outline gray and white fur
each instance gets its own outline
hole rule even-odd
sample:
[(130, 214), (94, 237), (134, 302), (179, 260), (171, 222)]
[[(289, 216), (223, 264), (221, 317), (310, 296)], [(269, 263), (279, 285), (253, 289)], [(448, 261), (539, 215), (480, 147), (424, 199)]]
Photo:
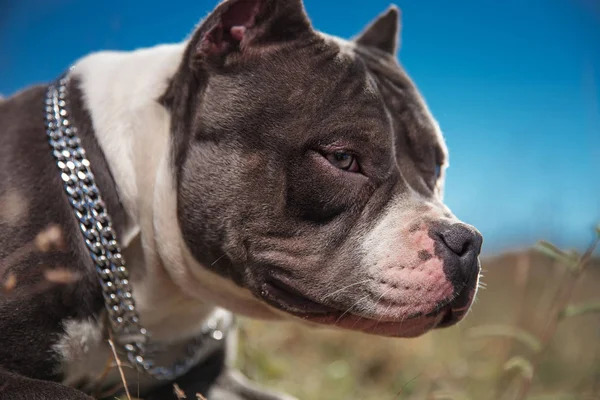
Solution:
[[(287, 318), (385, 336), (410, 337), (459, 322), (468, 312), (477, 290), (481, 236), (474, 228), (459, 221), (443, 203), (443, 185), (448, 156), (441, 132), (414, 84), (397, 61), (399, 27), (397, 7), (390, 7), (353, 40), (343, 40), (314, 30), (300, 0), (227, 0), (219, 4), (185, 42), (129, 52), (96, 52), (76, 62), (70, 73), (68, 105), (119, 238), (131, 275), (131, 285), (142, 323), (152, 334), (153, 340), (169, 344), (175, 349), (198, 332), (206, 318), (217, 307), (252, 318), (271, 319)], [(43, 109), (46, 84), (26, 89), (0, 102), (0, 225), (0, 283), (16, 277), (16, 287), (0, 295), (0, 399), (88, 399), (122, 382), (115, 367), (97, 384), (112, 354), (107, 344), (100, 287), (46, 140)], [(260, 389), (231, 368), (233, 333), (225, 345), (175, 382), (192, 398), (200, 392), (210, 400), (284, 400), (292, 397)], [(159, 382), (124, 368), (131, 392), (148, 400), (174, 398), (172, 382)], [(23, 251), (45, 227), (54, 224), (60, 227), (66, 248), (47, 251)], [(74, 282), (32, 290), (44, 282), (44, 270), (60, 266), (80, 277)]]

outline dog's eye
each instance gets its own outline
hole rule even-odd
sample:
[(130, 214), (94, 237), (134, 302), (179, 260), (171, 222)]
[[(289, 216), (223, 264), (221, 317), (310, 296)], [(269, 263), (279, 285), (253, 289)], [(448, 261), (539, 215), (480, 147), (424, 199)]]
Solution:
[(442, 166), (440, 164), (436, 164), (434, 172), (435, 174), (435, 179), (436, 181), (440, 178), (442, 170)]
[(355, 156), (349, 153), (341, 151), (336, 151), (336, 152), (325, 155), (325, 158), (334, 166), (339, 169), (351, 172), (359, 172), (359, 165), (357, 161)]

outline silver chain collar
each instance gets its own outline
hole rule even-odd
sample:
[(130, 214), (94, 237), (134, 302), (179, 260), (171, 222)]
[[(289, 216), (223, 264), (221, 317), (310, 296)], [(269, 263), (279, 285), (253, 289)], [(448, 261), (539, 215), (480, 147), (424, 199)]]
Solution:
[(150, 334), (140, 323), (129, 280), (129, 275), (111, 220), (94, 179), (86, 153), (77, 134), (77, 128), (71, 124), (66, 106), (68, 79), (66, 75), (47, 88), (45, 108), (45, 119), (48, 139), (69, 201), (79, 222), (79, 226), (96, 269), (101, 286), (111, 332), (120, 353), (125, 355), (132, 367), (141, 372), (147, 373), (159, 380), (172, 380), (184, 374), (220, 345), (227, 331), (232, 326), (232, 317), (230, 313), (219, 309), (209, 317), (198, 336), (186, 343), (183, 357), (168, 367), (155, 365), (152, 359), (167, 350), (167, 346), (149, 342)]

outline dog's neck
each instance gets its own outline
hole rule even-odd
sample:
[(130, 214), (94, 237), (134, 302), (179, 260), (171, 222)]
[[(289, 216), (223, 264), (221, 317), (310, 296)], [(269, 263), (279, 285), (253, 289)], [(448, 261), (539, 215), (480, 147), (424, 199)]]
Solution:
[(168, 148), (170, 117), (166, 109), (159, 104), (157, 100), (166, 90), (169, 80), (177, 70), (185, 45), (177, 44), (161, 46), (130, 52), (99, 52), (83, 58), (74, 65), (72, 76), (78, 79), (84, 97), (84, 101), (90, 113), (96, 137), (104, 153), (115, 181), (121, 201), (129, 218), (125, 236), (119, 239), (126, 248), (142, 226), (145, 215), (151, 206), (158, 165), (166, 147)]
[[(158, 248), (155, 222), (156, 216), (156, 197), (163, 195), (156, 188), (157, 181), (170, 176), (159, 169), (168, 167), (170, 117), (168, 111), (156, 100), (164, 93), (171, 77), (176, 71), (185, 48), (184, 44), (162, 46), (130, 52), (106, 52), (96, 53), (82, 59), (74, 65), (71, 75), (79, 81), (84, 103), (90, 114), (94, 128), (94, 133), (108, 163), (119, 196), (127, 215), (124, 232), (119, 239), (132, 276), (133, 291), (143, 323), (157, 339), (178, 339), (172, 335), (176, 332), (184, 336), (194, 334), (212, 307), (195, 298), (184, 295), (168, 274)], [(161, 182), (162, 190), (167, 186), (171, 187), (174, 196), (174, 182)]]

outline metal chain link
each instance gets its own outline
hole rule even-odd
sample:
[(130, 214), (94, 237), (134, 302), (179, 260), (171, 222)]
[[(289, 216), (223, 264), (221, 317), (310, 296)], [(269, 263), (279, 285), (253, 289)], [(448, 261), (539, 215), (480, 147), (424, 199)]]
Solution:
[(147, 373), (161, 380), (172, 380), (188, 371), (219, 345), (233, 321), (230, 313), (220, 309), (212, 315), (204, 325), (201, 334), (187, 342), (183, 357), (168, 367), (158, 366), (151, 360), (152, 356), (165, 351), (165, 346), (149, 342), (150, 334), (140, 323), (133, 296), (127, 268), (119, 246), (115, 232), (91, 170), (89, 161), (77, 135), (77, 128), (71, 124), (66, 106), (68, 77), (65, 75), (48, 87), (45, 106), (45, 117), (48, 140), (58, 167), (65, 191), (76, 216), (87, 247), (94, 263), (101, 286), (110, 327), (120, 352), (125, 354), (131, 366), (139, 371)]

